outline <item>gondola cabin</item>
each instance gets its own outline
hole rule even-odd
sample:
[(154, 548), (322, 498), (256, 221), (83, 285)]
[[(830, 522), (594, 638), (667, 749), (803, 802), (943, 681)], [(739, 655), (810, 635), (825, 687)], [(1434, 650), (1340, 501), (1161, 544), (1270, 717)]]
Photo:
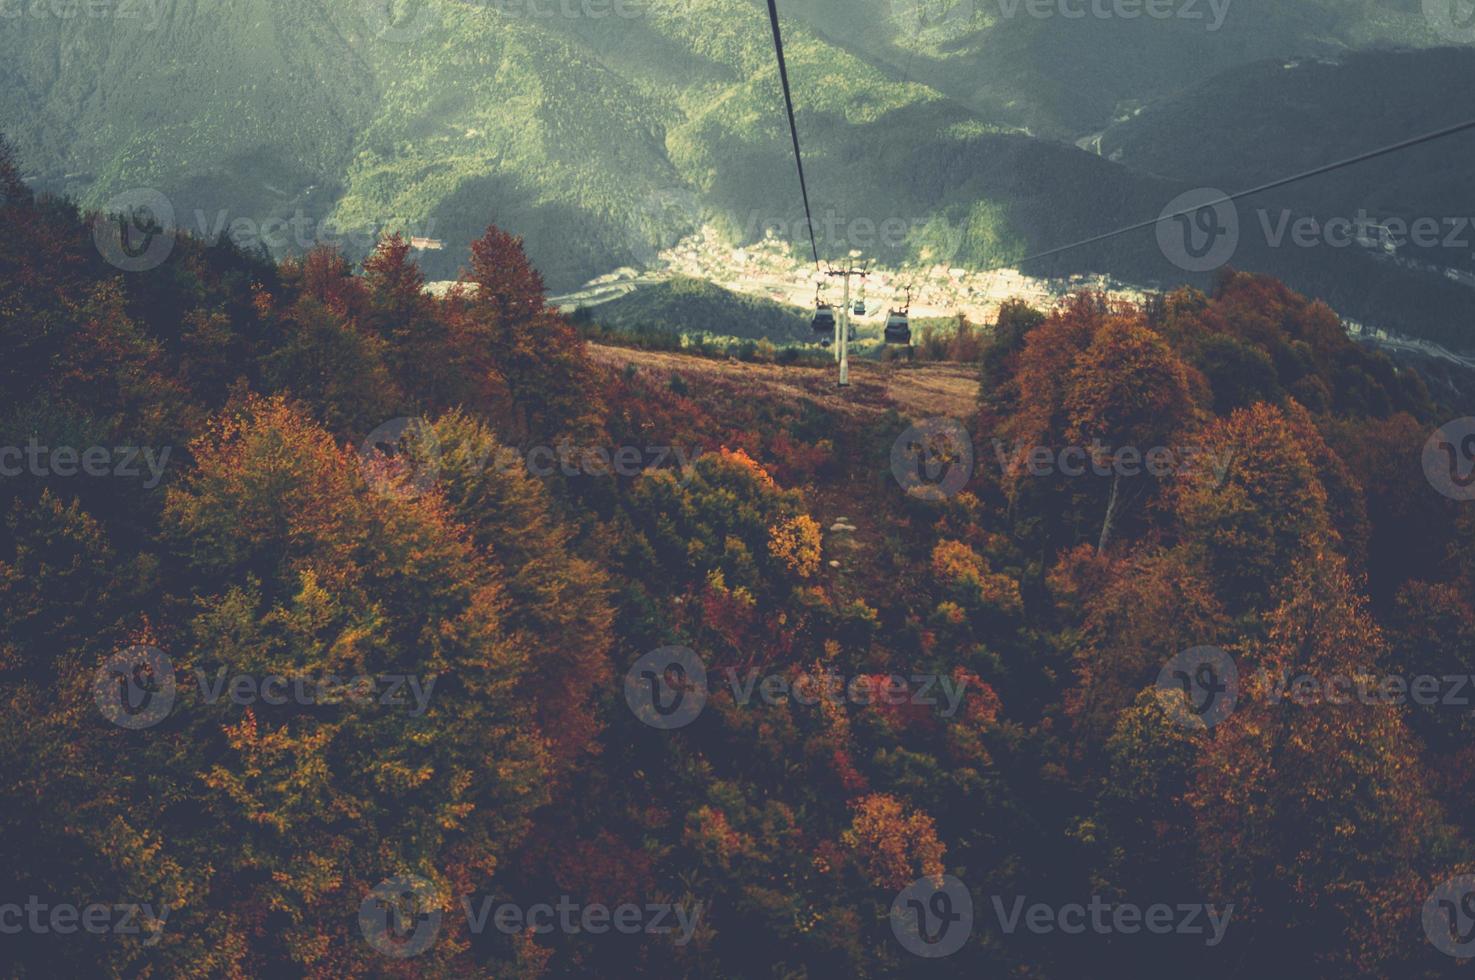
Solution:
[(884, 339), (886, 344), (890, 345), (907, 346), (911, 345), (912, 337), (908, 313), (900, 310), (891, 310), (887, 319), (884, 330)]
[(819, 304), (816, 309), (812, 322), (812, 330), (817, 340), (825, 340), (832, 339), (835, 333), (836, 323), (833, 307), (828, 304)]

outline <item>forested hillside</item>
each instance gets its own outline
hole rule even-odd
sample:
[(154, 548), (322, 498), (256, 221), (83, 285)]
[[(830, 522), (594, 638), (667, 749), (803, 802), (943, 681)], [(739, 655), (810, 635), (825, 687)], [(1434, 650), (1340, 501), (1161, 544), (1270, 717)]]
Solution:
[(677, 277), (663, 284), (640, 290), (590, 309), (578, 311), (578, 318), (598, 324), (599, 328), (617, 334), (664, 338), (669, 342), (679, 342), (682, 337), (701, 337), (705, 335), (743, 340), (766, 340), (775, 345), (809, 345), (814, 343), (810, 323), (796, 309), (771, 301), (746, 297), (696, 279)]
[[(1475, 531), (1463, 430), (1437, 431), (1469, 406), (1436, 405), (1418, 376), (1349, 341), (1335, 311), (1268, 278), (1226, 272), (1209, 292), (1180, 288), (1135, 307), (1083, 293), (1051, 310), (1006, 306), (975, 363), (977, 402), (926, 400), (930, 365), (870, 364), (854, 399), (812, 368), (760, 388), (701, 360), (702, 385), (589, 348), (545, 300), (544, 282), (518, 238), (492, 226), (458, 257), (475, 288), (433, 299), (404, 239), (384, 239), (359, 269), (329, 248), (276, 264), (223, 242), (165, 238), (154, 267), (127, 273), (104, 259), (117, 224), (28, 190), (8, 149), (0, 153), (0, 504), (0, 687), (0, 854), (9, 884), (0, 901), (149, 903), (141, 929), (0, 936), (10, 976), (1029, 977), (1447, 976), (1456, 935), (1425, 914), (1474, 867), (1468, 712), (1438, 701), (1305, 696), (1347, 678), (1467, 677), (1475, 667)], [(1117, 910), (1083, 931), (1010, 911), (1034, 904)], [(567, 906), (586, 916), (549, 929), (485, 912)], [(1163, 908), (1175, 929), (1124, 928), (1120, 910)], [(1205, 662), (1239, 677), (1234, 695), (1201, 684)], [(908, 911), (948, 916), (921, 935), (900, 926)], [(265, 676), (308, 682), (294, 695), (249, 683)], [(610, 910), (633, 910), (638, 928), (608, 928)]]
[(1075, 2), (1015, 3), (1010, 0), (794, 0), (793, 9), (822, 34), (926, 84), (995, 121), (1025, 127), (1039, 136), (1070, 140), (1097, 131), (1141, 105), (1194, 88), (1205, 79), (1233, 67), (1266, 58), (1331, 56), (1372, 46), (1428, 47), (1451, 43), (1425, 13), (1439, 7), (1416, 0), (1194, 0), (1150, 5)]
[[(106, 6), (69, 18), (32, 4), (0, 37), (0, 125), (17, 145), (32, 190), (69, 195), (85, 208), (123, 209), (129, 192), (161, 194), (176, 226), (208, 241), (223, 235), (282, 260), (327, 242), (359, 262), (383, 233), (443, 243), (415, 253), (431, 279), (452, 279), (471, 243), (489, 222), (517, 233), (556, 293), (623, 266), (659, 266), (659, 251), (706, 224), (737, 244), (776, 230), (804, 255), (803, 207), (787, 172), (793, 165), (765, 13), (755, 0), (650, 0), (596, 17), (452, 0), (179, 3)], [(1211, 283), (1165, 253), (1150, 230), (1064, 251), (1056, 249), (1156, 218), (1181, 192), (1220, 181), (1239, 191), (1246, 168), (1210, 165), (1187, 146), (1260, 146), (1266, 125), (1236, 102), (1204, 104), (1197, 86), (1255, 60), (1332, 56), (1380, 43), (1428, 46), (1446, 42), (1418, 3), (1184, 0), (1164, 18), (1075, 17), (1002, 2), (798, 0), (785, 8), (789, 60), (825, 258), (863, 249), (876, 263), (989, 269), (1020, 264), (1032, 275), (1103, 273), (1146, 286)], [(1361, 320), (1462, 346), (1473, 294), (1434, 273), (1337, 251), (1286, 247), (1246, 233), (1235, 265), (1276, 276)], [(1311, 200), (1347, 211), (1362, 205), (1460, 215), (1458, 182), (1427, 158), (1402, 158), (1398, 188), (1360, 194), (1377, 176)], [(1277, 129), (1273, 138), (1302, 150), (1263, 158), (1298, 166), (1324, 162), (1318, 151), (1407, 136), (1426, 108), (1459, 104), (1415, 84), (1372, 87), (1386, 102), (1383, 125), (1341, 127), (1338, 138), (1301, 143)], [(1143, 121), (1137, 150), (1112, 163), (1074, 145), (1141, 111), (1148, 121), (1191, 114), (1188, 130)], [(1451, 53), (1421, 50), (1408, 54), (1409, 70), (1445, 92)], [(1348, 103), (1314, 84), (1290, 94), (1330, 121)], [(1135, 130), (1112, 130), (1115, 147)]]

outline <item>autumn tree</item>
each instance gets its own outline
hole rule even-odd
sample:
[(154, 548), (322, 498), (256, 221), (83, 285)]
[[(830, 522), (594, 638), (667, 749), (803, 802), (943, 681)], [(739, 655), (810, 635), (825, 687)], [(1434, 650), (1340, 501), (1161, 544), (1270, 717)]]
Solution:
[[(1234, 901), (1237, 938), (1260, 969), (1289, 970), (1305, 975), (1388, 974), (1416, 928), (1417, 896), (1427, 893), (1426, 873), (1443, 818), (1429, 795), (1398, 705), (1378, 698), (1329, 694), (1334, 679), (1373, 675), (1383, 640), (1337, 554), (1322, 547), (1292, 560), (1289, 593), (1267, 618), (1265, 636), (1235, 648), (1242, 683), (1236, 709), (1216, 729), (1200, 760), (1190, 802), (1195, 812), (1203, 884), (1218, 901)], [(1309, 697), (1297, 678), (1311, 678), (1320, 694)]]
[(446, 310), (460, 369), (486, 378), (489, 392), (504, 391), (500, 404), (491, 405), (503, 437), (513, 445), (526, 448), (532, 440), (557, 441), (588, 439), (601, 429), (602, 407), (596, 375), (587, 358), (583, 343), (569, 323), (546, 305), (543, 281), (524, 253), (521, 240), (493, 226), (473, 246), (468, 280), (476, 288), (464, 302), (453, 304)]
[(924, 812), (906, 807), (902, 800), (888, 794), (872, 793), (853, 802), (854, 818), (850, 828), (842, 834), (842, 842), (856, 851), (860, 864), (875, 885), (895, 891), (903, 888), (917, 877), (942, 875), (945, 870), (942, 860), (947, 848), (938, 838), (932, 818)]
[(382, 240), (364, 263), (362, 280), (365, 296), (364, 329), (384, 342), (385, 365), (404, 391), (429, 409), (442, 409), (470, 402), (476, 390), (454, 371), (455, 359), (449, 328), (436, 303), (425, 291), (425, 277), (410, 257), (411, 244), (398, 234)]
[(1137, 321), (1113, 317), (1096, 332), (1089, 347), (1076, 358), (1071, 368), (1064, 403), (1067, 419), (1066, 438), (1080, 445), (1104, 443), (1104, 461), (1112, 466), (1114, 473), (1097, 548), (1104, 551), (1110, 540), (1120, 499), (1123, 450), (1135, 452), (1140, 460), (1152, 449), (1167, 444), (1168, 437), (1190, 423), (1192, 405), (1186, 368), (1161, 337)]
[(1009, 300), (1001, 305), (993, 330), (989, 334), (980, 357), (980, 401), (986, 417), (981, 419), (983, 431), (993, 431), (998, 424), (1012, 414), (1019, 396), (1016, 378), (1019, 358), (1030, 332), (1045, 321), (1045, 314), (1018, 300)]
[[(99, 717), (96, 681), (100, 667), (129, 645), (154, 641), (142, 609), (157, 585), (155, 556), (122, 554), (104, 524), (79, 505), (44, 488), (34, 499), (12, 499), (0, 537), (0, 599), (7, 612), (0, 620), (0, 685), (9, 706), (0, 718), (0, 850), (11, 886), (21, 894), (51, 897), (131, 896), (173, 910), (207, 903), (210, 872), (206, 865), (193, 866), (170, 846), (172, 829), (159, 815), (190, 791), (191, 776), (171, 768), (176, 748), (168, 739), (139, 741)], [(146, 946), (149, 933), (110, 936), (108, 944), (89, 944), (72, 935), (12, 935), (8, 958), (26, 969), (56, 975), (86, 975), (105, 966), (119, 972), (225, 972), (232, 959), (217, 949), (223, 930), (178, 931)]]
[[(507, 625), (507, 583), (434, 493), (415, 499), (380, 493), (362, 477), (357, 458), (281, 398), (248, 400), (225, 415), (191, 448), (196, 466), (169, 495), (164, 526), (193, 585), (193, 618), (173, 653), (184, 671), (307, 679), (313, 697), (277, 704), (182, 698), (177, 723), (183, 758), (199, 782), (191, 804), (208, 816), (208, 838), (179, 841), (179, 853), (216, 865), (217, 886), (233, 898), (205, 914), (226, 916), (250, 947), (243, 960), (254, 970), (276, 965), (349, 971), (375, 954), (347, 932), (351, 925), (342, 914), (383, 878), (402, 873), (420, 874), (450, 894), (468, 894), (487, 881), (526, 829), (529, 812), (546, 797), (547, 758), (533, 718), (526, 678), (532, 653)], [(424, 695), (418, 702), (359, 701), (312, 686), (325, 678), (390, 677), (413, 677)], [(460, 947), (453, 938), (436, 945), (433, 958), (452, 958)], [(224, 858), (211, 842), (224, 838), (237, 842)]]
[(816, 572), (819, 558), (819, 527), (805, 514), (800, 493), (783, 490), (762, 466), (742, 451), (723, 450), (701, 457), (685, 471), (658, 470), (640, 477), (631, 496), (631, 515), (643, 544), (651, 549), (659, 562), (677, 576), (672, 584), (705, 580), (709, 572), (721, 572), (727, 585), (761, 595), (781, 595)]
[[(1115, 564), (1083, 593), (1079, 632), (1081, 640), (1075, 652), (1076, 685), (1065, 694), (1067, 711), (1082, 736), (1075, 750), (1087, 754), (1103, 743), (1118, 724), (1117, 715), (1131, 704), (1143, 687), (1154, 682), (1162, 665), (1183, 649), (1226, 642), (1232, 637), (1226, 613), (1203, 572), (1184, 549), (1144, 550)], [(1066, 574), (1066, 569), (1057, 569), (1052, 579)]]
[(1201, 433), (1199, 453), (1179, 484), (1175, 506), (1185, 543), (1210, 574), (1220, 601), (1235, 615), (1249, 608), (1263, 608), (1274, 588), (1298, 559), (1329, 547), (1332, 533), (1326, 494), (1306, 450), (1283, 411), (1262, 403), (1211, 424)]
[(521, 454), (499, 443), (486, 425), (458, 410), (441, 417), (433, 426), (436, 460), (421, 460), (421, 465), (436, 465), (437, 483), (455, 521), (469, 530), (474, 543), (505, 585), (506, 603), (503, 619), (516, 644), (539, 652), (529, 665), (526, 695), (536, 703), (540, 728), (548, 735), (555, 755), (562, 761), (595, 749), (595, 694), (606, 686), (610, 672), (606, 658), (613, 622), (606, 574), (594, 562), (575, 553), (573, 529), (559, 521), (545, 486), (527, 472)]

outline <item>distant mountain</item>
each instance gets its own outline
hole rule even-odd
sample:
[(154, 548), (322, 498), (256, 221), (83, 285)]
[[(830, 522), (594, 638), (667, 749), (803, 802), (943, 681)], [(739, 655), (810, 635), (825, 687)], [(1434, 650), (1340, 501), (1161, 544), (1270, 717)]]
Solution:
[[(1369, 51), (1338, 59), (1261, 62), (1232, 69), (1175, 98), (1156, 103), (1102, 134), (1100, 153), (1133, 169), (1231, 192), (1252, 188), (1468, 121), (1475, 101), (1475, 50), (1447, 48), (1421, 51)], [(1388, 266), (1407, 272), (1412, 265), (1458, 277), (1467, 285), (1452, 286), (1447, 277), (1429, 286), (1456, 309), (1475, 298), (1475, 186), (1469, 177), (1469, 161), (1475, 154), (1475, 130), (1360, 163), (1244, 199), (1237, 205), (1243, 233), (1258, 240), (1280, 238), (1281, 269), (1305, 260), (1307, 250), (1361, 252), (1380, 261), (1379, 281), (1389, 277)], [(1467, 318), (1430, 313), (1431, 320), (1409, 329), (1466, 348), (1474, 344)], [(1301, 245), (1276, 231), (1300, 220), (1312, 245)], [(1323, 293), (1335, 303), (1342, 289), (1358, 287), (1349, 275)], [(1366, 241), (1343, 246), (1348, 223)], [(1387, 321), (1394, 311), (1370, 311), (1362, 304), (1364, 314)]]
[(1238, 65), (1266, 58), (1331, 56), (1375, 45), (1429, 46), (1448, 42), (1425, 14), (1422, 0), (1183, 0), (1156, 6), (1164, 16), (1149, 16), (1144, 5), (1124, 4), (1119, 8), (1136, 16), (1098, 17), (1092, 11), (1117, 7), (1107, 0), (792, 0), (788, 5), (827, 38), (928, 85), (1000, 123), (1024, 127), (1036, 135), (1070, 139), (1098, 131), (1138, 105), (1192, 88), (1208, 78)]
[[(425, 258), (431, 277), (453, 276), (470, 241), (492, 220), (520, 233), (555, 290), (621, 265), (641, 263), (704, 220), (715, 220), (738, 238), (798, 224), (800, 213), (766, 18), (750, 0), (657, 0), (637, 18), (540, 18), (499, 13), (499, 7), (433, 0), (392, 23), (369, 15), (376, 3), (341, 0), (305, 7), (280, 0), (252, 0), (221, 14), (202, 0), (179, 0), (148, 22), (120, 24), (106, 19), (26, 18), (0, 38), (0, 125), (15, 140), (38, 185), (102, 208), (121, 191), (148, 186), (168, 195), (180, 224), (203, 236), (230, 228), (289, 252), (327, 232), (361, 253), (373, 230), (406, 230), (447, 244)], [(1092, 165), (1068, 146), (989, 138), (1000, 130), (980, 114), (830, 43), (793, 15), (787, 43), (820, 222), (828, 228), (828, 249), (865, 248), (891, 260), (1000, 261), (1072, 232), (1075, 216), (1055, 205), (1081, 203), (1092, 213), (1134, 196), (1129, 176), (1106, 171), (1062, 199), (1057, 180)]]
[[(432, 0), (245, 0), (230, 4), (177, 0), (129, 18), (26, 13), (0, 33), (0, 128), (13, 138), (34, 185), (103, 209), (122, 191), (143, 187), (166, 194), (178, 224), (205, 238), (224, 233), (282, 255), (327, 238), (362, 256), (378, 232), (399, 230), (445, 243), (420, 257), (432, 279), (454, 278), (472, 241), (492, 221), (521, 235), (553, 291), (565, 291), (620, 266), (650, 266), (658, 252), (705, 223), (739, 243), (777, 230), (803, 255), (802, 217), (765, 10), (758, 0), (634, 0), (605, 17), (537, 16), (521, 5)], [(1264, 57), (1334, 52), (1381, 41), (1426, 44), (1438, 39), (1416, 1), (1224, 0), (1220, 30), (1185, 16), (1164, 21), (1039, 18), (1006, 0), (785, 0), (786, 40), (822, 253), (829, 259), (857, 249), (883, 263), (992, 268), (1155, 217), (1179, 192), (1204, 183), (1189, 159), (1155, 149), (1130, 150), (1127, 130), (1112, 130), (1121, 165), (1072, 145), (1147, 104), (1171, 106), (1212, 73)], [(1249, 244), (1234, 260), (1313, 292), (1336, 292), (1348, 314), (1401, 326), (1454, 318), (1460, 297), (1406, 269), (1367, 271), (1344, 255), (1294, 255)], [(1167, 261), (1151, 230), (1025, 264), (1037, 274), (1103, 272), (1141, 283), (1207, 282)], [(1246, 124), (1226, 118), (1223, 140), (1248, 139)], [(1215, 16), (1209, 0), (1182, 0), (1181, 11)], [(1428, 95), (1404, 86), (1405, 100)]]
[[(1174, 98), (1154, 103), (1102, 134), (1101, 153), (1136, 170), (1183, 181), (1192, 180), (1233, 190), (1255, 186), (1470, 120), (1475, 98), (1475, 48), (1447, 48), (1421, 51), (1368, 51), (1333, 60), (1319, 59), (1263, 61), (1231, 69)], [(1383, 213), (1438, 214), (1453, 208), (1475, 215), (1475, 186), (1470, 182), (1468, 162), (1475, 150), (1475, 133), (1467, 132), (1438, 142), (1370, 161), (1288, 187), (1280, 196), (1319, 209), (1342, 207), (1350, 201)]]
[[(653, 103), (556, 31), (481, 7), (438, 1), (394, 22), (371, 0), (303, 4), (264, 0), (227, 4), (183, 0), (160, 7), (158, 23), (92, 18), (28, 17), (9, 22), (0, 42), (4, 57), (0, 120), (45, 188), (64, 190), (99, 208), (118, 192), (141, 185), (160, 189), (173, 201), (178, 223), (198, 233), (240, 221), (248, 233), (262, 228), (281, 253), (321, 237), (345, 238), (351, 252), (378, 230), (407, 230), (449, 243), (446, 252), (427, 263), (436, 274), (454, 273), (470, 240), (494, 220), (523, 232), (552, 280), (570, 282), (601, 266), (626, 234), (629, 213), (652, 189), (674, 181)], [(301, 231), (268, 224), (298, 217)]]

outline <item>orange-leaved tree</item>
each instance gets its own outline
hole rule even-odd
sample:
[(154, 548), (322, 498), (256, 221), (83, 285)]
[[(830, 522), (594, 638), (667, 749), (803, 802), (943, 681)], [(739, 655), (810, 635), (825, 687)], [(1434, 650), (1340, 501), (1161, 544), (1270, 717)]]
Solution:
[[(483, 888), (525, 831), (531, 811), (547, 798), (548, 760), (531, 701), (539, 693), (526, 683), (533, 651), (508, 627), (505, 573), (477, 548), (440, 496), (385, 493), (362, 474), (358, 458), (281, 397), (234, 404), (191, 448), (195, 465), (169, 493), (163, 527), (186, 574), (193, 616), (169, 652), (186, 674), (199, 670), (205, 679), (283, 677), (289, 681), (285, 701), (261, 699), (245, 705), (186, 686), (169, 726), (180, 737), (178, 761), (196, 780), (184, 804), (201, 815), (202, 832), (173, 842), (182, 860), (212, 867), (223, 901), (200, 914), (225, 918), (229, 932), (242, 938), (240, 968), (253, 973), (300, 970), (354, 974), (372, 968), (377, 954), (359, 940), (343, 910), (357, 907), (370, 888), (395, 875), (416, 874), (432, 882), (445, 900)], [(446, 931), (421, 966), (439, 970), (465, 948), (458, 917), (448, 915)]]

